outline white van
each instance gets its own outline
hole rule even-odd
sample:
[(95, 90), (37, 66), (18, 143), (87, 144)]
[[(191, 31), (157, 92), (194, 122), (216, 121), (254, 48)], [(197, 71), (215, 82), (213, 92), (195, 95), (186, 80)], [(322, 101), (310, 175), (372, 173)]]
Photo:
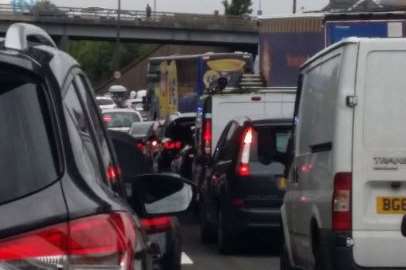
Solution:
[(282, 216), (285, 240), (284, 254), (281, 258), (281, 269), (365, 269), (406, 269), (406, 238), (401, 235), (401, 220), (406, 210), (406, 39), (360, 39), (350, 38), (323, 51), (304, 64), (301, 73), (295, 117), (295, 152), (290, 172), (287, 191), (282, 208)]

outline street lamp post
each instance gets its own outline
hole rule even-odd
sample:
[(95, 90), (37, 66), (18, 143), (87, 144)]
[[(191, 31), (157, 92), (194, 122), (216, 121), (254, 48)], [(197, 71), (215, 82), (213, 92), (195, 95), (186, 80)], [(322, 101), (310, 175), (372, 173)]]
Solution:
[(118, 71), (120, 66), (121, 55), (120, 51), (121, 43), (121, 0), (118, 0), (117, 16), (117, 20), (116, 39), (115, 54), (114, 67), (114, 71)]
[(293, 14), (296, 14), (297, 10), (297, 0), (293, 0)]

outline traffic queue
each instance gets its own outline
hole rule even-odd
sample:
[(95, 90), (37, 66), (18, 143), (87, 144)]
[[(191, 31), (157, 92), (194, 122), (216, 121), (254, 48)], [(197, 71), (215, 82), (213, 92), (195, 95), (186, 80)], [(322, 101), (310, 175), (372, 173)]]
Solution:
[[(406, 259), (398, 252), (406, 247), (406, 200), (405, 196), (406, 130), (402, 124), (405, 114), (406, 39), (348, 38), (326, 48), (305, 62), (299, 71), (297, 87), (269, 87), (262, 77), (254, 72), (254, 61), (250, 53), (205, 54), (188, 57), (151, 59), (161, 70), (151, 77), (151, 87), (164, 87), (159, 91), (143, 91), (132, 96), (124, 86), (114, 84), (104, 97), (96, 97), (86, 75), (72, 57), (58, 49), (50, 36), (43, 29), (27, 24), (13, 24), (9, 29), (0, 52), (1, 81), (0, 100), (0, 120), (6, 128), (0, 129), (0, 150), (5, 157), (0, 163), (5, 181), (1, 181), (0, 214), (5, 217), (0, 223), (0, 269), (181, 269), (181, 243), (179, 214), (193, 206), (199, 215), (201, 243), (215, 242), (220, 254), (232, 254), (241, 244), (241, 235), (255, 231), (268, 235), (281, 250), (280, 269), (406, 269)], [(173, 87), (176, 76), (169, 80), (171, 69), (179, 61), (188, 61), (189, 67), (197, 63), (202, 67), (193, 91), (178, 93)], [(36, 42), (27, 42), (37, 36)]]

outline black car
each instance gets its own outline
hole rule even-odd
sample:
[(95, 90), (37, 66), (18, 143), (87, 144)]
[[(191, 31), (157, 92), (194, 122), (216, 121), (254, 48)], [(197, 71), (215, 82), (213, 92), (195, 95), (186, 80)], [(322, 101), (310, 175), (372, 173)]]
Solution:
[(247, 118), (233, 121), (228, 124), (222, 134), (200, 190), (201, 230), (201, 237), (203, 242), (208, 242), (217, 238), (218, 246), (221, 253), (228, 253), (232, 251), (236, 240), (242, 233), (257, 230), (280, 233), (280, 212), (286, 184), (284, 175), (289, 161), (288, 148), (288, 142), (291, 135), (292, 123), (291, 119), (283, 120), (266, 120), (252, 121)]
[[(143, 228), (148, 235), (152, 243), (158, 244), (160, 251), (160, 256), (157, 261), (159, 264), (162, 270), (181, 270), (181, 260), (182, 244), (180, 223), (177, 217), (168, 215), (150, 216), (142, 215), (141, 224)], [(138, 145), (138, 140), (131, 135), (117, 131), (108, 131), (118, 156), (119, 163), (122, 170), (122, 177), (125, 182), (140, 175), (151, 173), (151, 169), (148, 157), (143, 152)]]
[(160, 129), (160, 150), (156, 158), (157, 168), (159, 172), (167, 172), (172, 171), (172, 162), (185, 147), (190, 146), (194, 144), (193, 132), (195, 124), (196, 118), (196, 113), (185, 113), (183, 114), (175, 115), (171, 115), (165, 122), (164, 126)]
[[(191, 197), (189, 188), (176, 177), (164, 176), (133, 177), (127, 185), (123, 187), (116, 155), (105, 129), (89, 82), (75, 60), (57, 48), (48, 34), (36, 26), (25, 24), (14, 24), (9, 29), (0, 50), (0, 120), (2, 124), (0, 131), (1, 174), (0, 191), (0, 269), (126, 269), (152, 269), (152, 249), (138, 217), (125, 199), (143, 215), (153, 215), (176, 212), (181, 209), (170, 208), (171, 203), (162, 198), (177, 195)], [(164, 204), (168, 207), (157, 207)]]

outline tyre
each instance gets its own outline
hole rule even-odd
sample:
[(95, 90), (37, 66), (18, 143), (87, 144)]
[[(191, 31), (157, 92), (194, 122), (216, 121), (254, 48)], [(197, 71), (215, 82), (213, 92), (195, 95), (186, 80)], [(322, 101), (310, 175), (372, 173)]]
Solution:
[(286, 245), (283, 245), (281, 257), (280, 255), (280, 270), (297, 270), (291, 266), (287, 249)]
[(217, 243), (219, 251), (222, 254), (231, 254), (234, 250), (234, 248), (233, 243), (234, 245), (233, 233), (228, 229), (226, 225), (226, 221), (223, 214), (221, 210), (220, 209), (218, 216), (217, 237)]

